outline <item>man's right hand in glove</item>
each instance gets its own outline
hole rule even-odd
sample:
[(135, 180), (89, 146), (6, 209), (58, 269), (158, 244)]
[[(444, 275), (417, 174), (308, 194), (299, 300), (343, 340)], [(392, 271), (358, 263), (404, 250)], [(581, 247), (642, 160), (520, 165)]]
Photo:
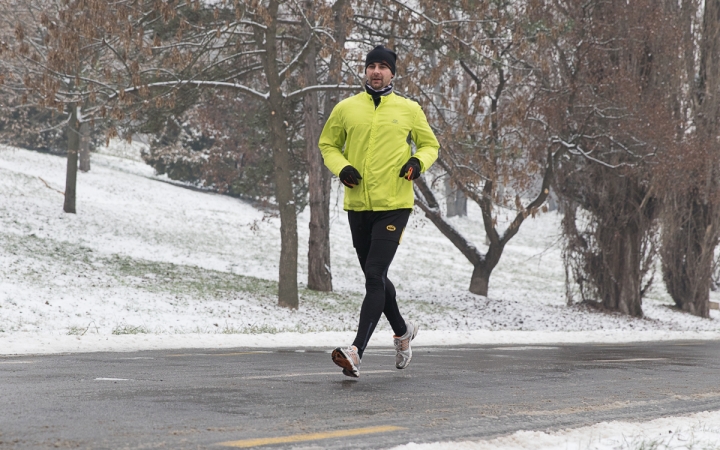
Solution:
[(363, 178), (359, 173), (353, 166), (349, 165), (344, 167), (339, 174), (339, 177), (342, 183), (349, 188), (353, 188), (354, 186), (359, 184), (359, 181)]

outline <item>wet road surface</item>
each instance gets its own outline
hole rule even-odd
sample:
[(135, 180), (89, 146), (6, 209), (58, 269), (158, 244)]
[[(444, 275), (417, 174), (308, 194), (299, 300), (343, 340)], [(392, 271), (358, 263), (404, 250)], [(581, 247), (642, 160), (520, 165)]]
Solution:
[(42, 356), (0, 357), (0, 449), (86, 448), (90, 449), (199, 448), (337, 449), (356, 448), (378, 449), (411, 442), (486, 439), (522, 430), (551, 430), (588, 425), (606, 420), (643, 420), (709, 410), (720, 410), (720, 341), (519, 346), (417, 347), (409, 369), (395, 370), (393, 349), (369, 349), (364, 356), (360, 379), (345, 378), (331, 362), (329, 349), (273, 350), (240, 349), (147, 351), (128, 353), (94, 353)]

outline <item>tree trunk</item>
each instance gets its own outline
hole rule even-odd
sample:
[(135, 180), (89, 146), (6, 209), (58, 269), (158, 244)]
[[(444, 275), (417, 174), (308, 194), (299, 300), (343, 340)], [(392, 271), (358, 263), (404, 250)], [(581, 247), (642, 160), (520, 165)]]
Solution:
[[(564, 205), (563, 234), (566, 239), (564, 258), (567, 271), (572, 273), (584, 301), (598, 304), (604, 309), (642, 318), (642, 298), (646, 289), (643, 283), (645, 274), (650, 270), (655, 251), (654, 236), (656, 201), (652, 198), (647, 186), (641, 181), (618, 173), (612, 169), (602, 170), (592, 170), (584, 178), (594, 188), (583, 200), (584, 204), (575, 203), (572, 196), (564, 195)], [(581, 220), (576, 217), (577, 204), (587, 211), (586, 217)], [(582, 232), (577, 228), (578, 221), (583, 223)]]
[(682, 310), (701, 317), (709, 317), (709, 292), (712, 279), (713, 259), (715, 244), (713, 240), (717, 241), (717, 232), (713, 230), (712, 217), (716, 214), (709, 205), (704, 205), (695, 198), (682, 197), (674, 201), (668, 200), (665, 206), (667, 210), (663, 221), (662, 272), (666, 286), (677, 307)]
[[(308, 167), (308, 180), (310, 215), (308, 250), (308, 278), (307, 285), (309, 289), (327, 292), (332, 291), (332, 281), (330, 251), (330, 213), (329, 208), (330, 186), (330, 172), (325, 168), (318, 146), (318, 142), (321, 130), (318, 107), (318, 95), (315, 91), (305, 95), (303, 106), (306, 148)], [(310, 42), (311, 49), (307, 55), (304, 73), (307, 85), (317, 85), (316, 64), (317, 50), (315, 40)]]
[(487, 296), (490, 276), (502, 253), (503, 244), (496, 240), (495, 245), (490, 248), (487, 254), (481, 254), (478, 249), (444, 218), (434, 193), (421, 176), (415, 181), (416, 203), (444, 236), (448, 238), (455, 246), (468, 260), (474, 267), (469, 289), (470, 292), (479, 295)]
[(70, 118), (68, 124), (68, 135), (67, 162), (66, 175), (65, 196), (63, 210), (67, 213), (76, 213), (76, 190), (78, 166), (78, 157), (80, 142), (80, 138), (77, 114), (77, 106), (74, 104), (70, 104)]
[(491, 274), (491, 270), (488, 270), (485, 264), (476, 264), (474, 268), (471, 278), (470, 286), (469, 291), (474, 294), (483, 296), (487, 296), (489, 287), (489, 279)]
[(290, 158), (288, 153), (286, 136), (282, 121), (278, 125), (276, 120), (271, 120), (271, 131), (275, 136), (273, 140), (273, 154), (276, 190), (276, 198), (280, 212), (281, 252), (279, 270), (278, 305), (294, 309), (299, 307), (297, 280), (298, 242), (296, 209), (293, 199), (292, 180), (290, 170)]
[(463, 217), (467, 216), (467, 198), (461, 189), (455, 186), (449, 177), (445, 177), (445, 182), (446, 204), (447, 217), (453, 217), (458, 216)]
[(275, 0), (270, 0), (267, 10), (270, 18), (264, 35), (266, 55), (264, 62), (269, 91), (268, 103), (269, 115), (269, 125), (273, 155), (276, 198), (280, 214), (281, 250), (279, 269), (278, 300), (279, 306), (297, 309), (299, 305), (297, 278), (298, 244), (297, 221), (297, 215), (293, 192), (291, 165), (285, 120), (285, 108), (281, 88), (282, 82), (280, 78), (277, 63), (277, 23), (279, 2)]
[(642, 232), (633, 224), (628, 224), (624, 226), (608, 227), (598, 232), (598, 243), (602, 265), (598, 268), (601, 272), (594, 273), (598, 280), (598, 289), (603, 307), (606, 309), (637, 317), (643, 317), (642, 306), (641, 288), (642, 276), (641, 272), (642, 258)]
[(594, 213), (597, 218), (594, 233), (595, 244), (593, 251), (586, 254), (584, 261), (587, 275), (591, 278), (597, 290), (598, 298), (604, 309), (618, 312), (637, 317), (642, 317), (643, 277), (647, 270), (645, 266), (645, 245), (652, 236), (654, 217), (654, 203), (642, 201), (648, 197), (647, 188), (639, 181), (608, 170), (596, 174), (601, 181), (595, 184), (595, 188), (603, 202)]
[(84, 121), (80, 126), (80, 138), (79, 167), (79, 171), (86, 172), (90, 171), (90, 126), (88, 122)]
[[(548, 197), (551, 180), (553, 179), (555, 160), (563, 151), (554, 154), (549, 150), (542, 183), (537, 197), (524, 208), (519, 211), (513, 221), (500, 237), (492, 220), (492, 204), (489, 200), (493, 185), (487, 182), (483, 188), (485, 195), (480, 196), (469, 189), (465, 192), (466, 187), (461, 187), (463, 193), (471, 198), (481, 207), (486, 236), (489, 247), (484, 255), (442, 216), (441, 209), (433, 192), (422, 177), (417, 179), (414, 185), (416, 197), (415, 204), (419, 206), (443, 235), (447, 237), (474, 267), (469, 289), (473, 294), (487, 296), (489, 287), (489, 279), (494, 269), (498, 264), (504, 250), (505, 245), (515, 236), (527, 216), (534, 213), (545, 201)], [(437, 162), (452, 176), (453, 169), (440, 157)]]

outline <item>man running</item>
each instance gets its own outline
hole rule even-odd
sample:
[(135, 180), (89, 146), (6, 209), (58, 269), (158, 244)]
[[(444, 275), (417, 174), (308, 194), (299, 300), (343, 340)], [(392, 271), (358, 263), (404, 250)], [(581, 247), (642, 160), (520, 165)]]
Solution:
[[(398, 307), (394, 285), (387, 277), (388, 269), (396, 252), (414, 204), (413, 180), (417, 178), (433, 164), (438, 154), (439, 144), (419, 104), (393, 93), (393, 81), (396, 71), (396, 53), (382, 46), (377, 46), (367, 54), (365, 61), (365, 91), (338, 103), (328, 118), (319, 140), (319, 145), (325, 164), (345, 185), (344, 208), (348, 213), (353, 244), (366, 280), (366, 293), (362, 304), (358, 329), (354, 342), (348, 348), (336, 348), (332, 353), (332, 358), (346, 376), (358, 377), (363, 353), (380, 318), (383, 313), (393, 329), (397, 369), (405, 369), (410, 362), (412, 355), (410, 344), (419, 330), (415, 323), (403, 320)], [(411, 142), (415, 142), (416, 152), (412, 154)]]

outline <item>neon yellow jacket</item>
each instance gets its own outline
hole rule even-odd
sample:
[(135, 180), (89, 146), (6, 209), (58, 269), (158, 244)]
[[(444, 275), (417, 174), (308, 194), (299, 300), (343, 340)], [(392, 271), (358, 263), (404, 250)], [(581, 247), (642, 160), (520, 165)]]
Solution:
[[(376, 109), (371, 95), (363, 91), (338, 103), (330, 115), (319, 138), (319, 146), (326, 166), (336, 177), (345, 166), (352, 165), (361, 173), (362, 181), (351, 189), (345, 187), (344, 209), (356, 211), (381, 211), (414, 208), (413, 183), (399, 176), (402, 167), (412, 155), (418, 159), (424, 172), (434, 163), (438, 156), (439, 144), (427, 121), (425, 114), (418, 103), (392, 93), (382, 97), (380, 103)], [(410, 139), (415, 143), (417, 150), (415, 154), (411, 154)]]

